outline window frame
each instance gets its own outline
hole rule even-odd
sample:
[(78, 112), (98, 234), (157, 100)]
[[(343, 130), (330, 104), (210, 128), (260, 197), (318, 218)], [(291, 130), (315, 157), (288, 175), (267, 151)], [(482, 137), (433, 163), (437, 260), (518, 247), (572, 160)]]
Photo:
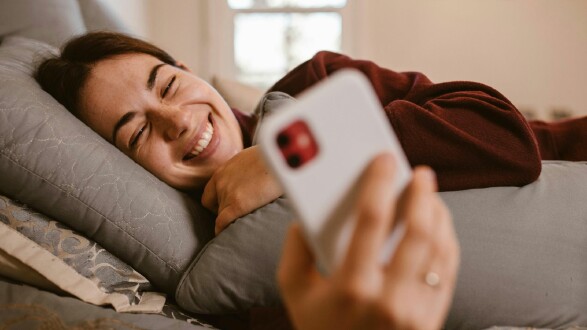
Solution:
[(331, 7), (326, 7), (306, 8), (298, 7), (239, 9), (234, 9), (230, 8), (226, 0), (207, 0), (207, 31), (206, 35), (208, 48), (208, 72), (205, 72), (210, 76), (219, 76), (232, 79), (237, 79), (237, 69), (234, 57), (234, 19), (237, 13), (310, 13), (331, 12), (340, 13), (342, 24), (341, 52), (349, 54), (353, 54), (356, 46), (356, 34), (350, 27), (356, 26), (355, 22), (360, 11), (360, 0), (347, 0), (347, 4), (343, 8)]

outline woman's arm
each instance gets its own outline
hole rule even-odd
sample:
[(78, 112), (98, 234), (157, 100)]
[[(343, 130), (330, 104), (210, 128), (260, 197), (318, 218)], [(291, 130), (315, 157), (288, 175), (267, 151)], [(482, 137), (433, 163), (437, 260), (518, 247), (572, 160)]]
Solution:
[(529, 125), (517, 109), (502, 95), (491, 87), (473, 82), (453, 82), (434, 84), (424, 74), (414, 72), (400, 73), (381, 67), (370, 61), (354, 60), (346, 56), (330, 52), (320, 52), (311, 59), (293, 70), (273, 86), (269, 91), (281, 91), (295, 96), (337, 70), (345, 68), (353, 68), (362, 71), (371, 82), (388, 118), (396, 133), (412, 166), (423, 165), (431, 166), (438, 174), (439, 190), (458, 190), (494, 186), (523, 185), (534, 181), (540, 173), (541, 161), (536, 141)]

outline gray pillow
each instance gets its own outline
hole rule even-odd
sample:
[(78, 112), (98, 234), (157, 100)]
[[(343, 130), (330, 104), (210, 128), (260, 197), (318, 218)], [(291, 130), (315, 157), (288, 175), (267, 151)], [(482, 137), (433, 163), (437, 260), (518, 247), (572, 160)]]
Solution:
[(180, 312), (170, 309), (163, 315), (150, 315), (142, 313), (119, 313), (111, 309), (98, 307), (73, 298), (60, 296), (46, 291), (41, 291), (29, 286), (13, 283), (0, 277), (0, 322), (1, 329), (117, 329), (121, 330), (130, 329), (162, 329), (185, 330), (206, 330), (215, 329), (211, 325), (204, 323), (193, 317), (187, 317)]
[[(499, 187), (440, 193), (452, 212), (462, 251), (462, 262), (453, 304), (447, 323), (449, 328), (480, 329), (498, 325), (556, 328), (574, 325), (587, 325), (587, 230), (587, 163), (545, 162), (539, 180), (525, 187)], [(176, 297), (182, 307), (195, 312), (219, 314), (244, 311), (256, 306), (275, 306), (280, 304), (275, 281), (275, 272), (279, 259), (283, 237), (293, 216), (284, 200), (280, 199), (250, 215), (238, 220), (207, 245), (192, 265), (178, 287)]]
[(280, 306), (279, 292), (275, 280), (275, 270), (281, 255), (281, 247), (288, 227), (293, 217), (285, 198), (279, 199), (237, 220), (229, 226), (213, 240), (209, 242), (193, 262), (176, 289), (176, 301), (182, 308), (196, 313), (213, 314), (225, 314), (245, 312), (252, 307)]
[(587, 162), (548, 161), (543, 163), (543, 169), (538, 181), (523, 187), (502, 187), (442, 193), (443, 198), (452, 212), (462, 251), (461, 267), (453, 304), (447, 323), (450, 328), (485, 328), (496, 325), (547, 328), (561, 328), (576, 325), (587, 326)]
[(182, 274), (200, 250), (213, 236), (213, 221), (211, 215), (186, 195), (164, 184), (100, 137), (79, 121), (40, 88), (31, 76), (33, 66), (45, 53), (55, 51), (45, 44), (24, 38), (9, 37), (0, 46), (0, 193), (23, 202), (84, 234), (149, 278), (153, 284), (168, 293), (173, 292)]

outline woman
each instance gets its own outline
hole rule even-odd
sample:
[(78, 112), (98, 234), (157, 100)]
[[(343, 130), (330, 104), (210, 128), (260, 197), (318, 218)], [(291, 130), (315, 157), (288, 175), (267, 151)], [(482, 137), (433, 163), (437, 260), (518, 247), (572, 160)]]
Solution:
[[(36, 77), (42, 87), (76, 116), (138, 163), (168, 184), (179, 189), (203, 192), (202, 204), (217, 214), (216, 229), (217, 234), (235, 219), (277, 198), (283, 192), (265, 168), (256, 146), (250, 146), (257, 117), (244, 115), (236, 109), (231, 109), (213, 88), (160, 48), (141, 40), (114, 33), (99, 32), (84, 35), (72, 40), (65, 45), (60, 56), (44, 61), (37, 70)], [(338, 69), (351, 67), (360, 70), (369, 78), (400, 141), (412, 166), (427, 164), (436, 171), (440, 190), (456, 190), (507, 185), (522, 185), (535, 181), (541, 170), (540, 156), (534, 135), (527, 122), (507, 99), (490, 87), (473, 82), (454, 82), (435, 84), (419, 73), (397, 73), (367, 61), (353, 60), (343, 55), (321, 51), (313, 58), (296, 68), (273, 86), (270, 91), (282, 91), (295, 96)]]

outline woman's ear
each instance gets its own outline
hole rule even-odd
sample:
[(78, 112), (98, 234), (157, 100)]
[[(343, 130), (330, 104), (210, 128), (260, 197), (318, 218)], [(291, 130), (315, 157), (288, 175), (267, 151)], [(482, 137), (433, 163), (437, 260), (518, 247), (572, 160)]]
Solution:
[(191, 73), (192, 72), (190, 68), (181, 61), (176, 61), (176, 66), (182, 69), (183, 70)]

